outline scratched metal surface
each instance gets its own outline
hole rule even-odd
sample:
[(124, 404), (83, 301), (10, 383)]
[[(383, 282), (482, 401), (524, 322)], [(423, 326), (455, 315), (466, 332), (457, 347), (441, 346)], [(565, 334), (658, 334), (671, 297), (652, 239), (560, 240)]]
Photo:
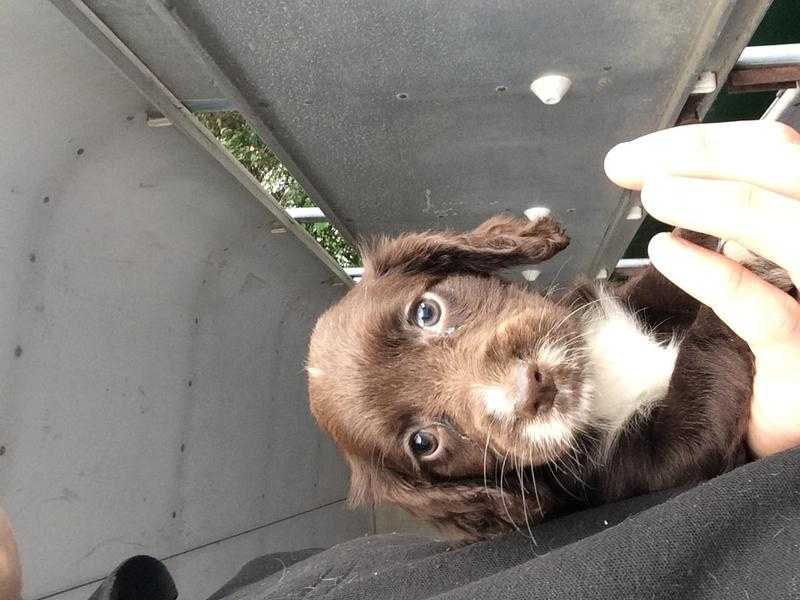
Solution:
[(780, 120), (785, 123), (793, 127), (800, 132), (800, 98), (799, 98), (788, 107)]
[[(753, 15), (759, 16), (768, 2), (731, 3), (726, 0), (594, 0), (586, 2), (543, 0), (532, 2), (466, 0), (399, 3), (393, 0), (350, 0), (332, 3), (319, 0), (175, 0), (169, 4), (240, 91), (352, 236), (436, 227), (466, 229), (497, 212), (520, 213), (529, 206), (548, 205), (568, 228), (573, 245), (543, 269), (543, 280), (564, 280), (614, 265), (641, 221), (626, 221), (623, 194), (605, 179), (602, 168), (604, 153), (614, 144), (671, 123), (711, 51), (710, 66), (718, 67), (718, 56), (737, 52), (746, 42)], [(178, 95), (203, 93), (209, 75), (190, 61), (183, 70), (159, 56), (178, 56), (187, 47), (166, 36), (145, 0), (86, 0)], [(531, 80), (553, 70), (573, 78), (573, 86), (560, 105), (546, 107), (527, 90)], [(719, 35), (730, 15), (743, 35)]]
[(170, 557), (191, 590), (207, 592), (235, 571), (234, 565), (271, 549), (332, 544), (368, 531), (368, 514), (343, 514), (347, 472), (308, 415), (302, 368), (308, 334), (317, 314), (341, 295), (343, 288), (330, 286), (331, 274), (292, 234), (270, 234), (268, 212), (220, 167), (173, 128), (151, 129), (145, 123), (146, 102), (55, 8), (43, 0), (11, 0), (0, 7), (0, 274), (0, 497), (17, 531), (25, 572), (26, 598), (37, 598), (97, 580), (123, 559), (139, 553)]

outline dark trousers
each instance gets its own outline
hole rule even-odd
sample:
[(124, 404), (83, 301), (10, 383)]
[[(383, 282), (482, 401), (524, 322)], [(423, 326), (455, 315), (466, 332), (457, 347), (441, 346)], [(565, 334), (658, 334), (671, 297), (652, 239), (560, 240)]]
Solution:
[(735, 599), (800, 598), (800, 448), (751, 463), (697, 487), (648, 495), (555, 519), (534, 528), (535, 544), (526, 530), (488, 542), (464, 546), (412, 536), (388, 535), (360, 538), (323, 551), (312, 550), (263, 556), (250, 563), (210, 599), (325, 598), (436, 600), (487, 598), (494, 600), (549, 598), (580, 599), (647, 599), (728, 598)]

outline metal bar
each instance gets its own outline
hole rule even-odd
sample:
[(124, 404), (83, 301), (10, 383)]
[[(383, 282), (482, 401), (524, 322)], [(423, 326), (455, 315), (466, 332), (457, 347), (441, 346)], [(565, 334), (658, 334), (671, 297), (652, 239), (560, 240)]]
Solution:
[(736, 69), (742, 69), (800, 63), (800, 43), (793, 44), (772, 45), (764, 46), (754, 46), (745, 48), (736, 63)]
[(644, 267), (650, 265), (650, 258), (633, 258), (631, 259), (620, 259), (617, 264), (615, 269), (632, 269)]
[[(230, 111), (235, 109), (230, 101), (226, 99), (216, 98), (208, 99), (186, 99), (182, 100), (185, 107), (193, 113), (223, 112)], [(154, 119), (163, 118), (163, 115), (156, 115), (152, 115)]]
[(777, 95), (775, 99), (762, 116), (760, 120), (774, 121), (778, 121), (790, 107), (797, 106), (800, 102), (800, 87), (794, 87), (796, 88), (783, 90)]
[(646, 258), (640, 259), (622, 259), (617, 263), (613, 272), (618, 275), (626, 276), (630, 276), (640, 269), (650, 265), (650, 260)]
[(53, 5), (86, 36), (89, 41), (116, 66), (151, 103), (172, 123), (211, 156), (264, 206), (279, 225), (294, 235), (321, 261), (328, 267), (337, 280), (347, 286), (353, 285), (351, 279), (328, 253), (296, 222), (285, 211), (261, 185), (202, 125), (197, 119), (123, 42), (80, 0), (50, 0)]
[(763, 92), (775, 92), (796, 87), (798, 81), (792, 80), (791, 81), (779, 82), (738, 87), (727, 86), (727, 90), (732, 94), (737, 94)]
[(717, 88), (717, 75), (712, 71), (704, 71), (698, 75), (698, 77), (690, 94), (708, 94), (714, 92)]
[(230, 100), (225, 98), (205, 98), (203, 99), (184, 99), (183, 103), (188, 109), (194, 113), (203, 112), (221, 112), (233, 110), (234, 108)]
[(742, 91), (746, 88), (769, 86), (783, 85), (785, 86), (800, 80), (800, 63), (794, 65), (772, 66), (739, 70), (731, 72), (728, 82), (729, 87), (736, 91)]
[[(615, 272), (630, 272), (650, 265), (650, 259), (646, 258), (637, 259), (620, 259), (616, 265)], [(359, 278), (363, 277), (364, 267), (345, 267), (344, 270), (348, 275), (354, 278)]]
[(344, 270), (349, 276), (354, 277), (360, 277), (363, 275), (364, 269), (363, 267), (345, 267)]
[(316, 187), (295, 162), (291, 155), (283, 146), (250, 103), (205, 48), (181, 18), (174, 8), (169, 8), (160, 0), (144, 0), (151, 11), (158, 16), (169, 29), (172, 36), (199, 58), (206, 67), (215, 86), (227, 96), (233, 106), (258, 133), (263, 141), (297, 180), (311, 199), (328, 215), (332, 223), (345, 239), (354, 244), (355, 239), (349, 229), (335, 214)]
[(293, 207), (286, 209), (288, 214), (299, 223), (312, 223), (327, 222), (328, 218), (319, 207)]

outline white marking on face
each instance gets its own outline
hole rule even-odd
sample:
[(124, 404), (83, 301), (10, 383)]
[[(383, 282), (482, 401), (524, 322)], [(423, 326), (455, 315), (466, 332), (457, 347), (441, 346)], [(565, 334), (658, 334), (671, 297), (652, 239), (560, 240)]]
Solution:
[(546, 455), (561, 452), (573, 442), (576, 431), (581, 429), (588, 420), (593, 396), (593, 384), (589, 381), (584, 381), (576, 392), (570, 389), (563, 389), (559, 393), (571, 398), (576, 396), (577, 400), (568, 413), (552, 412), (542, 417), (536, 418), (527, 424), (523, 430), (523, 435)]
[(578, 405), (576, 413), (581, 423), (584, 423), (591, 411), (591, 407), (594, 397), (595, 390), (593, 382), (588, 379), (584, 380), (578, 393)]
[(323, 376), (325, 374), (323, 370), (318, 368), (312, 367), (307, 367), (306, 369), (309, 376), (313, 378), (317, 378)]
[(514, 413), (516, 403), (511, 395), (503, 387), (495, 386), (485, 386), (480, 388), (480, 393), (487, 411), (489, 413), (497, 417), (510, 418)]
[(595, 389), (591, 410), (594, 420), (607, 427), (613, 435), (635, 414), (645, 414), (666, 394), (678, 354), (679, 344), (674, 338), (667, 344), (659, 344), (650, 332), (645, 331), (634, 315), (602, 290), (599, 307), (590, 313), (586, 338), (590, 366), (589, 373)]
[(524, 434), (528, 439), (532, 443), (546, 452), (549, 450), (557, 450), (569, 444), (573, 437), (573, 429), (568, 421), (558, 414), (550, 415), (543, 419), (536, 419), (526, 425), (524, 429)]

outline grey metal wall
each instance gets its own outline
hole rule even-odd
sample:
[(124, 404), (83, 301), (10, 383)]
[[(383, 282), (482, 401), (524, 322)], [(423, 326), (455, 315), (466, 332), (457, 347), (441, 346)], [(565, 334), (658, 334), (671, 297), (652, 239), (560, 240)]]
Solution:
[[(26, 598), (39, 598), (90, 583), (128, 556), (146, 552), (165, 559), (175, 571), (183, 597), (203, 597), (251, 557), (270, 550), (330, 544), (368, 531), (369, 515), (343, 510), (346, 471), (307, 413), (302, 367), (307, 337), (316, 315), (342, 293), (341, 281), (291, 233), (271, 233), (268, 212), (218, 164), (173, 128), (148, 129), (145, 122), (146, 102), (55, 8), (43, 0), (6, 0), (0, 6), (0, 395), (0, 494), (17, 532), (24, 566)], [(89, 586), (65, 594), (63, 598), (86, 598)]]

